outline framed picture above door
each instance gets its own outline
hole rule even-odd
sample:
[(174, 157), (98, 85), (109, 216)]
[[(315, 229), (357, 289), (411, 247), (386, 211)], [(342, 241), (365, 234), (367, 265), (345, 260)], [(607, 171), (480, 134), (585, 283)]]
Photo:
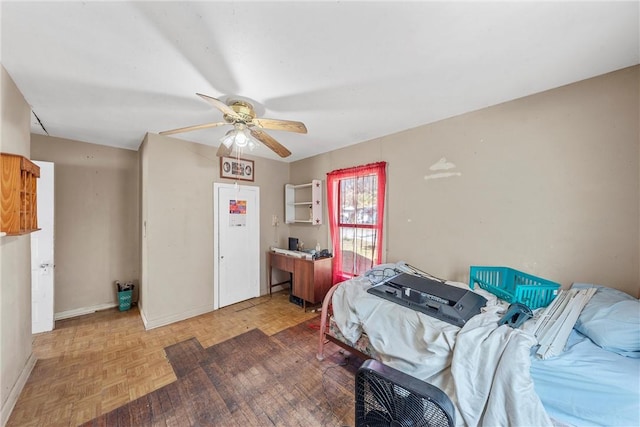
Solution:
[(250, 160), (230, 157), (220, 157), (220, 177), (225, 178), (249, 181), (254, 181), (254, 161)]

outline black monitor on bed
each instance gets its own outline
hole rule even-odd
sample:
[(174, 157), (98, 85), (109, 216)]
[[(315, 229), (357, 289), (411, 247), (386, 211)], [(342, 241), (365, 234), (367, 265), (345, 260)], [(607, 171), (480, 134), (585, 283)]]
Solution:
[(469, 290), (450, 285), (428, 278), (405, 273), (401, 273), (386, 280), (368, 289), (367, 292), (434, 317), (457, 326), (461, 327), (473, 316), (480, 313), (481, 308), (486, 305), (487, 299)]

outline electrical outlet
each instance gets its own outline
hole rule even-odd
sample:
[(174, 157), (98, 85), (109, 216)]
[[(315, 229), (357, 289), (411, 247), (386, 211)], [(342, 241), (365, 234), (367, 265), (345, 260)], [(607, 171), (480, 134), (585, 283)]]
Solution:
[(278, 224), (278, 219), (277, 215), (273, 214), (275, 215), (272, 215), (272, 226), (277, 226)]

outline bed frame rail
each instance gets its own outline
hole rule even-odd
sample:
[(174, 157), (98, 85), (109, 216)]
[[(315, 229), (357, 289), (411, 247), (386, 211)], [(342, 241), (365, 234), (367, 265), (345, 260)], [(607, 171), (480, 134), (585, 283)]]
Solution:
[(328, 326), (328, 322), (329, 310), (331, 303), (333, 294), (335, 290), (341, 284), (339, 283), (332, 286), (329, 290), (325, 296), (323, 300), (321, 312), (321, 319), (319, 332), (318, 345), (318, 351), (316, 357), (320, 361), (324, 360), (324, 356), (323, 351), (325, 342), (327, 338), (325, 337)]
[(321, 318), (318, 341), (318, 351), (315, 357), (320, 361), (324, 360), (324, 346), (329, 340), (348, 352), (364, 360), (371, 359), (372, 357), (354, 348), (348, 344), (334, 337), (328, 333), (330, 311), (333, 293), (343, 282), (335, 285), (328, 291), (323, 301), (321, 313)]

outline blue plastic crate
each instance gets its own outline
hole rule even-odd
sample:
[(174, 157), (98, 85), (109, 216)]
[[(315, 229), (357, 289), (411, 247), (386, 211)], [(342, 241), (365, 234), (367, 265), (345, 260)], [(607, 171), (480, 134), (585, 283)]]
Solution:
[(487, 266), (470, 266), (470, 278), (469, 285), (472, 290), (476, 283), (483, 289), (510, 303), (519, 302), (533, 309), (547, 306), (557, 295), (561, 285), (557, 283), (507, 267)]

